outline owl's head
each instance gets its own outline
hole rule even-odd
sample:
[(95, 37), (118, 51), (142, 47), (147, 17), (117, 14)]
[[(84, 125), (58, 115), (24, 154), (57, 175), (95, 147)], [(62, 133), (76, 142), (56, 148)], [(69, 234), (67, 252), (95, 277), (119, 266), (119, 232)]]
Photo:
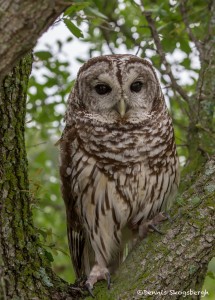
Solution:
[(144, 59), (131, 55), (106, 55), (93, 58), (88, 61), (80, 68), (76, 82), (73, 91), (69, 100), (71, 106), (85, 111), (85, 113), (97, 118), (102, 122), (107, 122), (111, 123), (120, 122), (137, 122), (146, 119), (151, 113), (155, 109), (163, 105), (163, 99), (161, 89), (155, 72), (150, 62)]

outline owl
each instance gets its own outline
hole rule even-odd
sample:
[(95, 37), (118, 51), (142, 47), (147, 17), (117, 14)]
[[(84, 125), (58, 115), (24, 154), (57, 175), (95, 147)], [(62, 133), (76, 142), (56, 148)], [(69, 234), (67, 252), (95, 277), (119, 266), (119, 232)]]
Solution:
[(92, 58), (80, 68), (74, 87), (69, 97), (65, 119), (66, 125), (60, 140), (60, 173), (62, 185), (62, 194), (65, 202), (67, 219), (68, 238), (72, 261), (77, 276), (87, 275), (86, 286), (91, 293), (95, 283), (99, 280), (106, 279), (110, 287), (110, 275), (121, 262), (126, 245), (132, 245), (138, 236), (145, 236), (146, 229), (155, 225), (163, 219), (163, 214), (170, 206), (176, 193), (179, 183), (179, 167), (171, 118), (170, 119), (160, 85), (154, 69), (150, 62), (137, 56), (124, 54), (120, 55), (109, 55)]

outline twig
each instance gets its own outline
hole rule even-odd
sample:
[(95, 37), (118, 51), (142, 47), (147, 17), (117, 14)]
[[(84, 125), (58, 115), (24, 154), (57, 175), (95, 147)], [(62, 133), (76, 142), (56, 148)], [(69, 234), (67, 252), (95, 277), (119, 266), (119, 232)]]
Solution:
[(188, 144), (176, 144), (177, 147), (188, 147)]
[[(206, 39), (209, 39), (213, 37), (214, 28), (215, 14), (215, 5), (214, 1), (210, 1), (208, 5), (209, 9), (210, 14), (211, 12), (211, 17), (208, 28), (208, 37), (207, 35)], [(202, 42), (205, 43), (205, 41)]]
[(180, 108), (183, 113), (190, 119), (191, 117), (190, 110), (187, 110), (186, 107), (183, 106), (183, 101), (178, 95), (175, 91), (174, 94), (174, 95), (177, 100), (176, 100), (179, 105)]
[(196, 124), (196, 128), (197, 128), (206, 132), (215, 137), (214, 133), (215, 135), (215, 132), (214, 131), (204, 127), (200, 124), (198, 124), (200, 123)]
[(115, 54), (113, 49), (110, 44), (110, 40), (109, 35), (107, 29), (100, 25), (99, 27), (101, 31), (106, 42), (106, 44), (109, 49), (111, 53), (111, 54)]
[(185, 101), (189, 103), (189, 98), (187, 94), (178, 84), (172, 72), (170, 65), (167, 60), (160, 41), (159, 35), (156, 29), (155, 23), (151, 16), (151, 12), (147, 11), (144, 10), (143, 13), (147, 21), (153, 38), (157, 49), (157, 51), (161, 59), (161, 61), (164, 65), (166, 69), (165, 72), (169, 77), (171, 81), (172, 85), (172, 86), (180, 95)]
[(135, 54), (137, 56), (141, 48), (141, 45), (139, 45)]
[(40, 143), (29, 146), (26, 146), (26, 148), (30, 148), (39, 146), (43, 144), (46, 144), (48, 142), (40, 142)]
[[(175, 99), (176, 98), (181, 110), (183, 110), (181, 111), (189, 117), (187, 118), (190, 118), (190, 114), (188, 110), (183, 106), (183, 100), (181, 99), (176, 91), (175, 89), (174, 91), (174, 87), (171, 82), (168, 82), (164, 77), (162, 78), (165, 84), (167, 84), (161, 89), (165, 90), (164, 89), (168, 90), (169, 87), (171, 87), (173, 91), (174, 95)], [(166, 72), (162, 70), (160, 70), (161, 74), (164, 75), (166, 74)]]
[(190, 27), (190, 26), (187, 13), (187, 8), (186, 6), (187, 0), (181, 0), (179, 5), (182, 18), (185, 25), (186, 30), (188, 35), (190, 39), (195, 45), (197, 49), (199, 52), (200, 56), (200, 60), (202, 60), (203, 56), (203, 50), (201, 44), (196, 38), (193, 33)]

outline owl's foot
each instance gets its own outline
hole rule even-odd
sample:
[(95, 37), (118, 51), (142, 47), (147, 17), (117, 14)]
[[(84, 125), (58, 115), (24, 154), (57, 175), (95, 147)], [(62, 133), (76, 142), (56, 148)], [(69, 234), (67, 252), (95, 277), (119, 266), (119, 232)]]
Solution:
[(160, 224), (163, 221), (168, 220), (166, 219), (170, 220), (170, 216), (167, 214), (163, 212), (161, 212), (158, 214), (152, 219), (148, 221), (144, 221), (140, 224), (139, 229), (139, 234), (140, 238), (144, 238), (146, 237), (148, 232), (151, 230), (158, 232), (160, 234), (164, 234), (163, 232), (159, 230), (156, 226)]
[(111, 279), (110, 274), (107, 268), (99, 266), (100, 265), (94, 265), (87, 280), (85, 284), (86, 289), (87, 289), (92, 297), (94, 297), (93, 293), (92, 291), (95, 283), (100, 280), (107, 280), (108, 288), (109, 289), (110, 289)]

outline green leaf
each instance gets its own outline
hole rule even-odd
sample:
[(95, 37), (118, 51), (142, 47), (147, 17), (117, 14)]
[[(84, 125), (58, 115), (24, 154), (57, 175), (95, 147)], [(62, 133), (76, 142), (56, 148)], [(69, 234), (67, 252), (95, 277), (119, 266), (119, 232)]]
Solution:
[(34, 52), (34, 55), (37, 57), (42, 60), (47, 60), (52, 57), (52, 54), (48, 51), (37, 51), (39, 52)]
[(90, 7), (88, 7), (87, 11), (91, 12), (92, 14), (100, 18), (108, 20), (107, 16), (106, 16), (102, 13), (97, 10)]
[(54, 250), (60, 252), (64, 254), (64, 255), (69, 257), (69, 254), (63, 249), (59, 247), (55, 247)]
[(44, 239), (45, 241), (47, 237), (47, 232), (45, 230), (41, 229), (38, 228), (37, 230), (39, 234), (41, 234)]
[(64, 16), (71, 16), (75, 14), (77, 12), (84, 9), (85, 8), (91, 4), (88, 2), (83, 2), (81, 3), (75, 3), (71, 6), (64, 12)]
[(180, 64), (186, 68), (186, 69), (190, 69), (191, 67), (191, 62), (190, 57), (189, 59), (188, 57), (184, 59)]
[(181, 50), (188, 54), (188, 53), (192, 52), (191, 51), (189, 43), (189, 40), (185, 39), (179, 39), (180, 45)]
[(207, 272), (207, 277), (208, 275), (211, 279), (215, 279), (215, 275), (212, 271), (208, 271), (210, 272)]
[(73, 22), (68, 19), (64, 19), (66, 18), (63, 19), (64, 23), (73, 35), (74, 35), (78, 38), (82, 38), (84, 37), (82, 32), (76, 25), (75, 26)]
[(49, 261), (49, 262), (53, 262), (54, 260), (54, 259), (51, 253), (46, 250), (44, 250), (44, 253), (45, 255)]
[(167, 24), (163, 24), (163, 25), (158, 27), (157, 30), (158, 34), (159, 33), (164, 29), (170, 25), (170, 23), (165, 23)]

